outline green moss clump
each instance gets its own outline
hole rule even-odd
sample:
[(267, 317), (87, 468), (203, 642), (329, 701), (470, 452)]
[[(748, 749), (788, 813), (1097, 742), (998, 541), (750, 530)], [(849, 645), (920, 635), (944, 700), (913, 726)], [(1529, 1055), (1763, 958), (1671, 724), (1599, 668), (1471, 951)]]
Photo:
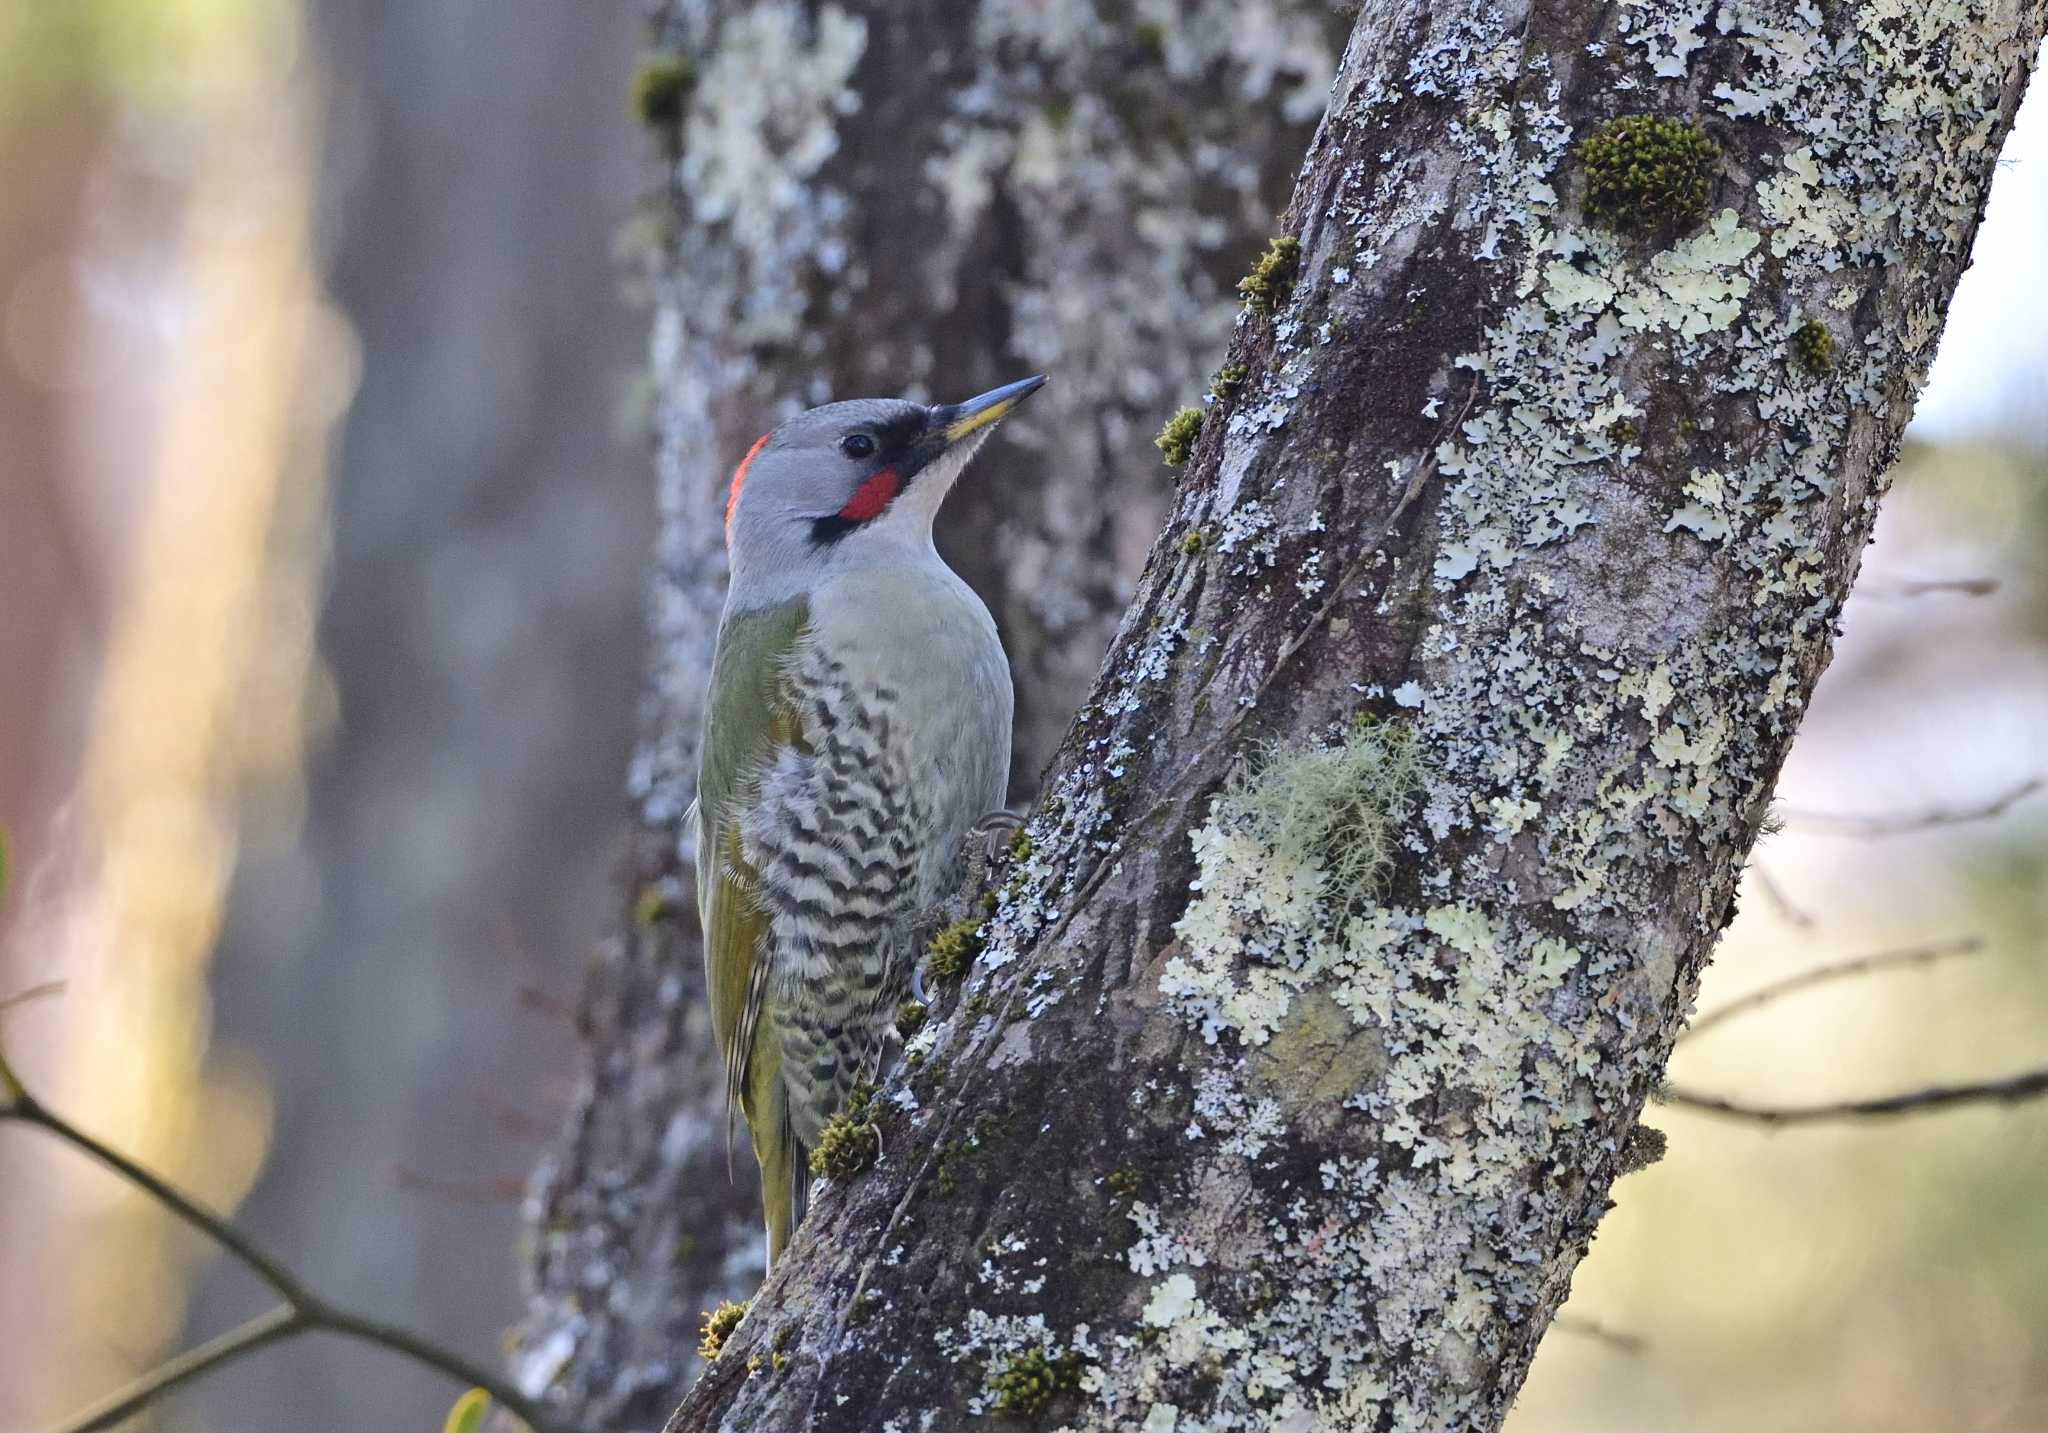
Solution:
[(1012, 861), (1021, 862), (1029, 859), (1034, 849), (1032, 840), (1026, 828), (1020, 825), (1013, 831), (1008, 844), (1008, 850)]
[(896, 1008), (895, 1027), (899, 1035), (907, 1041), (915, 1036), (928, 1021), (928, 1007), (914, 1000), (905, 1000)]
[(653, 928), (671, 910), (661, 884), (652, 882), (642, 887), (635, 901), (634, 912), (636, 924), (643, 929)]
[(1270, 316), (1286, 301), (1293, 289), (1299, 270), (1300, 242), (1290, 235), (1271, 239), (1265, 252), (1237, 286), (1251, 312)]
[(628, 90), (630, 112), (639, 123), (652, 129), (671, 132), (680, 130), (696, 83), (695, 67), (688, 57), (675, 51), (649, 51), (641, 55), (632, 72)]
[(880, 1139), (871, 1107), (873, 1091), (872, 1086), (858, 1085), (849, 1094), (847, 1108), (827, 1120), (820, 1130), (818, 1142), (810, 1154), (809, 1167), (813, 1175), (846, 1183), (872, 1165), (880, 1152)]
[(958, 1178), (955, 1172), (955, 1162), (964, 1160), (972, 1151), (972, 1146), (964, 1139), (953, 1139), (942, 1146), (935, 1168), (935, 1180), (940, 1195), (950, 1196), (958, 1190)]
[(1051, 1358), (1041, 1349), (1033, 1348), (1012, 1356), (989, 1380), (994, 1396), (993, 1408), (999, 1412), (1030, 1415), (1040, 1412), (1055, 1396), (1078, 1391), (1082, 1359), (1072, 1351)]
[(717, 1359), (725, 1343), (744, 1317), (748, 1306), (745, 1302), (723, 1301), (714, 1309), (702, 1315), (702, 1331), (698, 1352), (707, 1362)]
[(984, 917), (970, 916), (953, 922), (935, 934), (927, 944), (927, 969), (934, 979), (956, 981), (964, 977), (983, 945)]
[(1220, 403), (1228, 401), (1242, 385), (1248, 374), (1246, 365), (1239, 363), (1229, 363), (1219, 370), (1209, 389), (1210, 396)]
[(1834, 343), (1832, 335), (1826, 327), (1814, 320), (1808, 320), (1800, 325), (1793, 335), (1792, 346), (1794, 354), (1801, 365), (1813, 374), (1825, 374), (1834, 368)]
[(1155, 446), (1161, 451), (1166, 467), (1178, 467), (1184, 465), (1190, 457), (1203, 427), (1204, 413), (1197, 407), (1183, 407), (1168, 420), (1155, 440)]
[(1615, 445), (1622, 446), (1635, 442), (1639, 435), (1638, 425), (1631, 418), (1623, 417), (1615, 420), (1607, 426), (1606, 435)]
[(1180, 549), (1184, 555), (1194, 556), (1199, 554), (1205, 549), (1207, 542), (1204, 532), (1198, 528), (1189, 531), (1182, 539)]
[(1721, 154), (1716, 143), (1694, 122), (1657, 116), (1634, 115), (1608, 121), (1579, 143), (1577, 153), (1586, 175), (1585, 214), (1623, 233), (1640, 235), (1690, 226), (1704, 217), (1713, 172)]
[(1111, 1172), (1107, 1177), (1107, 1185), (1113, 1198), (1127, 1202), (1135, 1199), (1141, 1187), (1141, 1178), (1138, 1170), (1131, 1166), (1123, 1166)]

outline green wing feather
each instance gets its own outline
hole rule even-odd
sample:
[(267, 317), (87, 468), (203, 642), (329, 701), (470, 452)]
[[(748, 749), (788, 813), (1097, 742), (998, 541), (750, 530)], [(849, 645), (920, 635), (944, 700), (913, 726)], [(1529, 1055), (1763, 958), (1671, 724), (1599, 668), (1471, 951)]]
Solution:
[(707, 983), (714, 1031), (726, 1061), (728, 1101), (744, 1113), (761, 1172), (771, 1261), (779, 1255), (801, 1213), (809, 1175), (801, 1163), (780, 1078), (780, 1040), (758, 1038), (768, 968), (770, 920), (753, 895), (757, 874), (744, 858), (739, 814), (757, 794), (761, 776), (787, 747), (808, 753), (789, 678), (792, 655), (806, 632), (807, 605), (799, 598), (779, 606), (726, 615), (719, 634), (700, 760), (698, 807), (698, 897), (704, 934)]

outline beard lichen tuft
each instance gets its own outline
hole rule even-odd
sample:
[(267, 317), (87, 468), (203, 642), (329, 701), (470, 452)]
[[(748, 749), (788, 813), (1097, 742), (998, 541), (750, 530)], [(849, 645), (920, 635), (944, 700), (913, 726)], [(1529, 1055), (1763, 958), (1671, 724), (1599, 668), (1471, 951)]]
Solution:
[(1392, 868), (1397, 837), (1424, 775), (1414, 735), (1407, 723), (1366, 718), (1350, 724), (1338, 744), (1288, 750), (1264, 749), (1255, 760), (1237, 767), (1216, 804), (1217, 823), (1238, 830), (1259, 844), (1279, 870), (1313, 865), (1323, 871), (1323, 894), (1340, 910), (1378, 896)]

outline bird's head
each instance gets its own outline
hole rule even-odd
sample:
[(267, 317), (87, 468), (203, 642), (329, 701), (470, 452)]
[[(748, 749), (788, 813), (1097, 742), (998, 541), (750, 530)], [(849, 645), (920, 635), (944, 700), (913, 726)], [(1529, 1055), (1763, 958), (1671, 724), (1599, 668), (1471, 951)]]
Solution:
[(903, 400), (854, 400), (835, 403), (800, 413), (757, 441), (735, 471), (726, 505), (725, 530), (736, 579), (795, 576), (850, 557), (885, 556), (885, 548), (927, 549), (938, 508), (975, 452), (1004, 416), (1047, 381), (1041, 374), (1005, 385), (958, 404), (925, 405)]

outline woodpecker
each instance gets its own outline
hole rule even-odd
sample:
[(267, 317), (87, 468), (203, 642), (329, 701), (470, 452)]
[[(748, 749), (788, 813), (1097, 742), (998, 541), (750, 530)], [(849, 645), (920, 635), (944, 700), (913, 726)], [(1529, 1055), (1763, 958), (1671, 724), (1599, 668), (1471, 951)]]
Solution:
[(713, 662), (696, 802), (699, 901), (713, 1026), (726, 1062), (728, 1109), (743, 1114), (760, 1169), (770, 1265), (780, 1256), (808, 1204), (810, 1150), (856, 1084), (876, 1076), (917, 961), (919, 925), (959, 884), (968, 835), (1005, 797), (1013, 711), (1012, 681), (991, 613), (936, 552), (932, 524), (943, 501), (994, 425), (1047, 380), (1036, 375), (951, 406), (876, 399), (834, 403), (795, 416), (755, 443), (734, 474), (724, 512), (731, 578)]

